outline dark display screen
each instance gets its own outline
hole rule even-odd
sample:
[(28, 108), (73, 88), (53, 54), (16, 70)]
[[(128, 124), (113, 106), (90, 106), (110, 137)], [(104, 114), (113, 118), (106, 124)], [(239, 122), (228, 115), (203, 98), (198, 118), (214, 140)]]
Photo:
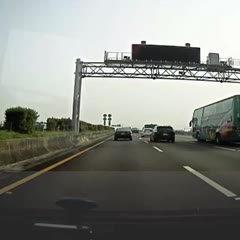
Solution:
[(153, 61), (164, 61), (175, 62), (196, 63), (200, 63), (200, 48), (186, 47), (173, 46), (155, 45), (133, 44), (132, 47), (132, 60)]

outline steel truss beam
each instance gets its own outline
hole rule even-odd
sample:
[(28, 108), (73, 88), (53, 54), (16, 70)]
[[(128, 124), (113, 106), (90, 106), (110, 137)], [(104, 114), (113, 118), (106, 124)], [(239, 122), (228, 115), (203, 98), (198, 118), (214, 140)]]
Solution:
[(204, 64), (198, 65), (182, 65), (162, 63), (156, 63), (148, 62), (148, 63), (128, 61), (125, 62), (121, 60), (121, 61), (110, 60), (103, 62), (83, 62), (78, 58), (76, 64), (75, 81), (73, 103), (72, 123), (74, 132), (78, 133), (80, 128), (79, 124), (80, 116), (81, 87), (82, 82), (82, 78), (90, 77), (95, 78), (128, 78), (157, 79), (176, 80), (199, 81), (234, 83), (240, 83), (240, 69), (234, 68), (227, 66), (213, 66)]
[(221, 82), (236, 83), (240, 83), (240, 69), (232, 68), (228, 66), (217, 66), (203, 65), (176, 65), (154, 64), (150, 64), (116, 63), (117, 64), (110, 63), (110, 64), (98, 62), (83, 62), (82, 69), (82, 77), (103, 78), (135, 78), (154, 79), (179, 80), (200, 81)]

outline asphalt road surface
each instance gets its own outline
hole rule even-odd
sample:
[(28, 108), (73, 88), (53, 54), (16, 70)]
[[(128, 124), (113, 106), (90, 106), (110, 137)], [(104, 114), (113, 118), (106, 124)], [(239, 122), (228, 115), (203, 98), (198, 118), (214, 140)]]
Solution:
[[(10, 182), (0, 179), (0, 208), (57, 208), (55, 201), (63, 197), (82, 197), (97, 201), (100, 210), (140, 211), (147, 210), (180, 210), (222, 208), (240, 208), (240, 149), (239, 145), (217, 146), (212, 143), (199, 143), (187, 136), (176, 136), (176, 143), (170, 143), (159, 142), (155, 143), (149, 142), (148, 138), (142, 138), (138, 135), (134, 135), (133, 141), (115, 141), (111, 139), (87, 151), (59, 166), (36, 176), (36, 172), (26, 172), (9, 186)], [(30, 177), (21, 182), (20, 178)]]

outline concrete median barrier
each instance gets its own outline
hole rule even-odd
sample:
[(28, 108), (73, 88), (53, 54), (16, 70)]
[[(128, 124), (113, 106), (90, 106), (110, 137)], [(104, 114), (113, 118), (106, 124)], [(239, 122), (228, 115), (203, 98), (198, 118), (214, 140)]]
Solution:
[(13, 171), (26, 170), (46, 162), (58, 156), (68, 153), (81, 147), (87, 146), (101, 141), (113, 135), (113, 131), (103, 131), (101, 132), (92, 132), (82, 133), (78, 135), (72, 134), (62, 136), (54, 137), (39, 138), (19, 139), (8, 140), (0, 141), (0, 170), (5, 171)]

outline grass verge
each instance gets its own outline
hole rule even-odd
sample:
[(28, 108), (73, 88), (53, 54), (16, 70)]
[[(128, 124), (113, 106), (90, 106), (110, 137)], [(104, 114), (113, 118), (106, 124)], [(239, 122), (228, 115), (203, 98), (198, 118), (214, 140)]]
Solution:
[(60, 136), (64, 135), (71, 134), (71, 132), (67, 132), (61, 131), (63, 132), (57, 131), (36, 131), (30, 134), (23, 134), (15, 132), (1, 130), (0, 133), (0, 140), (18, 139), (29, 138), (46, 137)]
[[(36, 131), (30, 134), (22, 134), (20, 133), (2, 130), (0, 130), (0, 140), (20, 139), (29, 138), (34, 138), (49, 137), (53, 137), (66, 135), (73, 134), (73, 132), (69, 131)], [(101, 131), (84, 131), (80, 133), (93, 133), (91, 134), (109, 132), (109, 130), (105, 130)]]

